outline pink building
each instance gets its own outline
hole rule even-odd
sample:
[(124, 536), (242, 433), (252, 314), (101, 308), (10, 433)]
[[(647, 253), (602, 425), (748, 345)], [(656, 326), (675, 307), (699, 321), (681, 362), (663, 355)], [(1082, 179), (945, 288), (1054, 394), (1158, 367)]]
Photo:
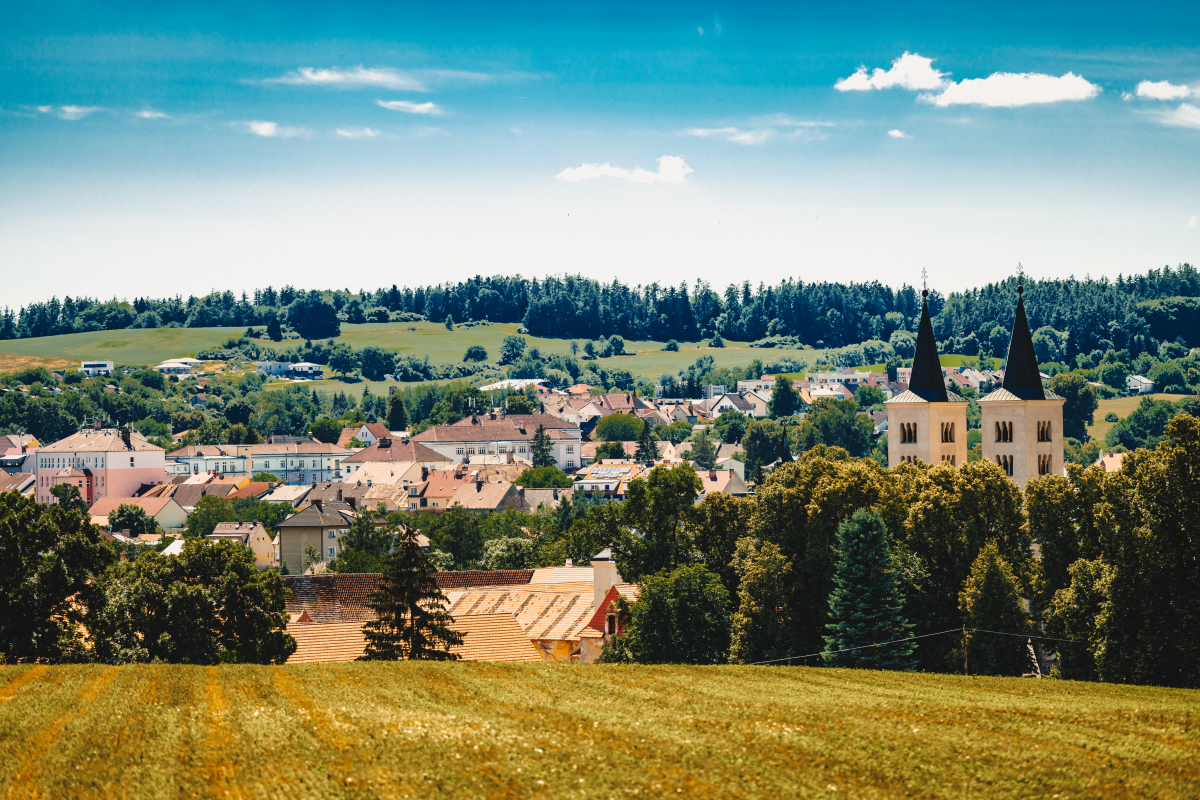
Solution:
[(54, 485), (65, 483), (77, 485), (84, 500), (90, 504), (104, 497), (133, 497), (143, 485), (156, 485), (165, 482), (165, 450), (147, 442), (141, 434), (126, 428), (116, 429), (86, 429), (40, 449), (33, 456), (37, 500), (42, 503), (57, 502), (50, 492)]

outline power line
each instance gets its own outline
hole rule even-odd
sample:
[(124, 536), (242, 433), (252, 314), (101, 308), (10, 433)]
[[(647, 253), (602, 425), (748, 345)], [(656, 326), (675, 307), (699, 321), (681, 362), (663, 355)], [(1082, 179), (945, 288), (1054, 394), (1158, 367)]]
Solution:
[(1089, 644), (1088, 640), (1078, 640), (1064, 639), (1026, 634), (1020, 634), (973, 628), (955, 628), (938, 632), (920, 635), (878, 643), (867, 644), (854, 647), (776, 659), (749, 663), (748, 665), (759, 665), (776, 663), (836, 653), (847, 652), (905, 642), (942, 635), (949, 633), (960, 633), (964, 631), (981, 632), (1019, 637), (1025, 639), (1035, 639), (1082, 644)]

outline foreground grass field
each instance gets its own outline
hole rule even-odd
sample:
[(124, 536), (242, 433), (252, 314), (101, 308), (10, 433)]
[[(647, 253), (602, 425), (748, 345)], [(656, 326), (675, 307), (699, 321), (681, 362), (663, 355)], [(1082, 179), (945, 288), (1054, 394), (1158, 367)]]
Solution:
[(1195, 798), (1200, 790), (1200, 692), (1022, 679), (992, 679), (798, 668), (588, 667), (475, 663), (346, 664), (287, 667), (10, 667), (0, 669), (0, 789), (5, 797), (157, 798), (194, 797), (507, 797), (696, 797), (761, 798), (830, 797)]

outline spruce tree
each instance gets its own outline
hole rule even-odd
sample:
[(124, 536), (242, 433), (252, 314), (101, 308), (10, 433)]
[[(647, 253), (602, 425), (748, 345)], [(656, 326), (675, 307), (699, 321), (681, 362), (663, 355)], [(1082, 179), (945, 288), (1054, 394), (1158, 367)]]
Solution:
[(642, 420), (642, 429), (638, 436), (637, 445), (637, 449), (635, 453), (635, 460), (645, 463), (656, 460), (657, 456), (657, 449), (653, 435), (651, 426), (648, 420)]
[(777, 380), (769, 405), (769, 411), (774, 418), (782, 418), (795, 414), (800, 405), (800, 397), (789, 379), (781, 376)]
[(532, 467), (537, 468), (556, 465), (552, 454), (551, 441), (543, 425), (538, 424), (531, 442), (530, 451)]
[[(991, 540), (980, 551), (960, 596), (960, 607), (967, 630), (967, 669), (970, 674), (1019, 676), (1031, 671), (1033, 665), (1026, 636), (1030, 633), (1030, 619), (1021, 600), (1020, 583), (1008, 562), (1003, 558), (995, 541)], [(976, 631), (971, 629), (982, 629), (999, 633)]]
[(368, 600), (377, 617), (363, 625), (367, 645), (362, 660), (458, 660), (460, 655), (450, 652), (450, 646), (463, 644), (464, 635), (450, 628), (454, 621), (445, 608), (447, 600), (434, 578), (435, 566), (418, 544), (415, 528), (407, 527), (398, 535), (398, 547), (386, 560), (376, 588)]
[(408, 418), (406, 409), (403, 400), (399, 394), (391, 394), (387, 400), (387, 426), (390, 431), (399, 431), (408, 429)]
[(715, 467), (716, 459), (716, 449), (706, 427), (695, 434), (690, 454), (692, 459), (700, 469), (710, 470)]
[(912, 670), (915, 666), (913, 641), (879, 646), (867, 646), (909, 637), (912, 633), (909, 623), (901, 614), (902, 600), (893, 571), (889, 537), (881, 517), (869, 509), (860, 509), (837, 528), (837, 560), (834, 578), (835, 588), (829, 597), (830, 619), (826, 626), (824, 661), (827, 666), (843, 666), (874, 669)]

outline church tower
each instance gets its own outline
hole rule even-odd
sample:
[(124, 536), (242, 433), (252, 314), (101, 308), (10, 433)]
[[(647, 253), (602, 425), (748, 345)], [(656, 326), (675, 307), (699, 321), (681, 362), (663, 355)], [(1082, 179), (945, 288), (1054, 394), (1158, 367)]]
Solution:
[(1040, 475), (1063, 473), (1063, 451), (1062, 424), (1065, 399), (1043, 387), (1023, 302), (1023, 287), (1018, 283), (1018, 301), (1002, 385), (978, 401), (981, 409), (983, 458), (997, 463), (1023, 490), (1028, 481)]
[(932, 464), (946, 462), (954, 466), (965, 464), (967, 459), (967, 400), (947, 390), (934, 337), (927, 299), (929, 291), (923, 290), (923, 306), (908, 390), (885, 402), (888, 416), (888, 466), (893, 467), (901, 463), (923, 462)]

